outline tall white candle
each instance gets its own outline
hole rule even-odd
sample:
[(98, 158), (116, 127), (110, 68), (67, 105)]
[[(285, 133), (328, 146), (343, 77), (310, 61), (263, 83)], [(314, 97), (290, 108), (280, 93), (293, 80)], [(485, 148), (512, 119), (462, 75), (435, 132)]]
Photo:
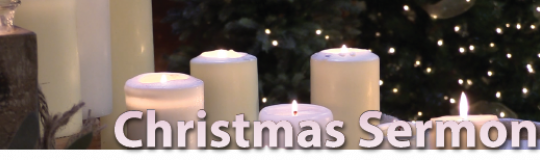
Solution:
[(86, 107), (82, 108), (84, 118), (86, 119), (90, 110), (91, 110), (91, 117), (101, 117), (110, 114), (112, 111), (112, 91), (111, 50), (110, 23), (109, 0), (77, 0), (76, 10), (77, 26), (77, 43), (80, 60), (81, 78), (81, 92), (82, 100), (86, 103)]
[[(207, 123), (211, 124), (219, 120), (224, 120), (232, 122), (237, 114), (244, 114), (245, 120), (250, 121), (257, 120), (259, 111), (258, 100), (258, 88), (257, 65), (257, 58), (246, 53), (222, 50), (206, 52), (191, 60), (190, 64), (191, 68), (191, 75), (204, 81), (205, 85), (205, 110), (208, 115), (206, 119)], [(231, 143), (228, 148), (238, 148), (236, 144), (236, 138), (234, 128), (223, 129), (231, 135)], [(246, 129), (245, 138), (249, 140), (253, 132)], [(210, 146), (211, 139), (215, 139), (213, 135), (208, 134), (207, 146)], [(207, 130), (210, 130), (211, 125), (207, 125)]]
[[(460, 101), (460, 116), (445, 116), (433, 118), (431, 119), (433, 126), (429, 136), (429, 147), (435, 149), (437, 148), (436, 145), (437, 127), (436, 122), (439, 121), (443, 122), (454, 121), (458, 122), (464, 121), (468, 121), (472, 122), (475, 128), (475, 131), (467, 131), (470, 132), (475, 132), (476, 142), (476, 149), (488, 149), (483, 144), (480, 139), (479, 135), (481, 127), (486, 123), (490, 121), (497, 121), (498, 117), (494, 115), (468, 115), (468, 102), (464, 93), (462, 93)], [(444, 136), (444, 143), (445, 149), (452, 149), (452, 135), (450, 129), (446, 129), (443, 135), (437, 135), (440, 136)], [(461, 149), (467, 149), (466, 136), (467, 138), (466, 131), (461, 131), (460, 137), (460, 141)], [(497, 137), (497, 133), (495, 129), (489, 131), (489, 138), (493, 139)]]
[[(321, 146), (324, 146), (326, 141), (328, 137), (326, 133), (326, 126), (329, 122), (333, 121), (333, 116), (332, 112), (327, 108), (320, 106), (308, 104), (298, 104), (294, 100), (292, 104), (283, 104), (264, 107), (259, 114), (259, 122), (272, 121), (276, 123), (283, 121), (288, 121), (292, 125), (293, 131), (293, 145), (295, 149), (301, 149), (297, 142), (297, 136), (302, 130), (299, 125), (300, 122), (308, 120), (312, 120), (318, 124), (321, 130)], [(280, 131), (278, 135), (278, 148), (285, 148), (285, 137), (284, 132)], [(269, 134), (267, 129), (263, 135), (263, 145), (268, 147), (269, 143)]]
[(124, 92), (124, 85), (127, 80), (137, 75), (154, 71), (153, 39), (152, 28), (152, 15), (151, 0), (110, 0), (111, 27), (111, 52), (113, 80), (113, 108), (112, 113), (101, 118), (101, 123), (108, 126), (101, 133), (101, 145), (102, 149), (119, 149), (124, 148), (116, 140), (114, 136), (114, 124), (119, 115), (125, 112), (126, 108)]
[(359, 149), (358, 143), (361, 138), (370, 139), (370, 135), (359, 127), (358, 122), (360, 115), (364, 112), (370, 110), (379, 110), (379, 57), (368, 50), (349, 48), (344, 47), (342, 48), (324, 50), (311, 56), (311, 100), (313, 104), (324, 106), (329, 108), (333, 112), (334, 116), (337, 120), (341, 120), (348, 125), (343, 128), (342, 132), (347, 139), (343, 149)]
[[(58, 114), (70, 110), (73, 105), (81, 100), (80, 81), (79, 58), (77, 48), (76, 21), (75, 10), (76, 4), (76, 0), (24, 0), (23, 4), (17, 9), (14, 24), (33, 31), (37, 34), (38, 50), (38, 80), (47, 99), (50, 114)], [(62, 128), (57, 132), (56, 137), (62, 137), (71, 135), (79, 132), (82, 125), (82, 112), (77, 112), (70, 120), (66, 126)]]
[[(166, 121), (171, 125), (173, 148), (177, 148), (178, 131), (177, 122), (182, 120), (187, 121), (193, 120), (195, 124), (198, 120), (197, 114), (199, 110), (204, 109), (204, 93), (203, 81), (195, 78), (188, 75), (176, 73), (150, 73), (140, 75), (128, 80), (125, 85), (125, 91), (127, 110), (136, 110), (143, 111), (143, 120), (128, 122), (127, 127), (127, 137), (130, 139), (142, 139), (144, 145), (147, 140), (146, 134), (147, 128), (146, 122), (147, 114), (146, 116), (147, 109), (155, 109), (156, 117), (156, 122), (162, 120)], [(188, 148), (197, 148), (197, 132), (188, 132), (186, 142)], [(156, 147), (160, 149), (163, 145), (163, 134), (158, 132), (156, 135)]]

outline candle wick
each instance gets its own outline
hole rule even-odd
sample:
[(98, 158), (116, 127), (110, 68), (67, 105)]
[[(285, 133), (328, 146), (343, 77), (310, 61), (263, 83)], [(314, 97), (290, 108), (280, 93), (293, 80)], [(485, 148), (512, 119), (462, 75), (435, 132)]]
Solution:
[(292, 113), (296, 116), (298, 112), (299, 111), (295, 111)]

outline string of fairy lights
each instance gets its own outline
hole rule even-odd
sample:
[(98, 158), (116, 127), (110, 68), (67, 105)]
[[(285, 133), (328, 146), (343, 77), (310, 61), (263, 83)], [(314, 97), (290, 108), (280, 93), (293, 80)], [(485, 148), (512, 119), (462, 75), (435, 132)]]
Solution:
[[(468, 52), (475, 52), (476, 46), (472, 44), (467, 47), (462, 46), (457, 49), (458, 53), (464, 54)], [(470, 79), (461, 79), (456, 80), (459, 85), (473, 85), (473, 81)], [(463, 32), (466, 28), (466, 26), (455, 25), (453, 29), (457, 33)], [(455, 98), (447, 96), (444, 96), (443, 99), (454, 105), (457, 102)], [(500, 35), (505, 33), (503, 27), (495, 27), (495, 33)], [(535, 72), (531, 63), (528, 64), (526, 64), (525, 68), (531, 74)], [(392, 46), (388, 48), (388, 54), (396, 54), (397, 51), (396, 48)], [(437, 39), (436, 44), (441, 48), (444, 44), (444, 39)], [(421, 67), (423, 63), (419, 60), (415, 60), (414, 67)], [(425, 73), (430, 74), (433, 72), (433, 68), (427, 66), (425, 69)], [(497, 91), (494, 95), (497, 99), (501, 99), (502, 95), (501, 91)], [(488, 77), (494, 76), (495, 72), (491, 70), (487, 70), (486, 73)], [(517, 30), (523, 29), (521, 23), (517, 23), (514, 25)], [(526, 86), (521, 89), (523, 94), (528, 94), (529, 90)], [(316, 35), (322, 35), (323, 33), (322, 29), (318, 29), (314, 31)], [(399, 88), (397, 87), (392, 88), (392, 93), (397, 94), (399, 93)], [(271, 44), (274, 46), (278, 46), (279, 44), (278, 40), (272, 40)], [(408, 5), (404, 5), (403, 8), (404, 11), (410, 11), (410, 7)], [(532, 24), (528, 27), (532, 30), (536, 30), (536, 25)], [(265, 29), (265, 34), (269, 35), (273, 32), (269, 29)], [(512, 58), (512, 53), (507, 53), (506, 56), (507, 60)], [(264, 96), (261, 100), (262, 103), (267, 103), (268, 99)], [(494, 42), (490, 42), (488, 46), (492, 48), (496, 46)], [(423, 116), (423, 112), (418, 110), (417, 115), (419, 117)], [(506, 113), (501, 111), (499, 114), (500, 117), (505, 117)], [(505, 27), (508, 28), (512, 27), (512, 24), (506, 22)], [(324, 40), (330, 40), (330, 35), (324, 35)], [(385, 82), (382, 80), (380, 80), (378, 85), (382, 86)], [(375, 35), (376, 37), (380, 37), (380, 32), (376, 32)], [(536, 7), (536, 11), (540, 13), (540, 6)], [(437, 15), (432, 15), (432, 19), (437, 19)], [(537, 54), (538, 58), (540, 58), (540, 53)], [(465, 1), (470, 2), (470, 0)]]

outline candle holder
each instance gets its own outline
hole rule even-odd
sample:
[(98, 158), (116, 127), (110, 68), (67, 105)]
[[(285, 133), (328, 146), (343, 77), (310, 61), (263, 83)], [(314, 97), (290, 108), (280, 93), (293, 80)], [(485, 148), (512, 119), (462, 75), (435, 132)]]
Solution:
[(21, 1), (19, 0), (0, 0), (0, 33), (3, 32), (12, 32), (14, 28), (13, 25), (13, 21), (15, 13), (15, 9), (21, 4)]

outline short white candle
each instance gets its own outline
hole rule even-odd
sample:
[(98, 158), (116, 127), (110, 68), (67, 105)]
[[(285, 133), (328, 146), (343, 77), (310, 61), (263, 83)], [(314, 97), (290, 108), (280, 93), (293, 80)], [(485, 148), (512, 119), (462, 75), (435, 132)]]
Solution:
[[(205, 98), (205, 110), (207, 114), (206, 120), (208, 124), (212, 124), (217, 121), (222, 120), (233, 122), (237, 114), (244, 114), (245, 120), (250, 121), (257, 120), (259, 110), (258, 87), (257, 62), (256, 57), (246, 53), (222, 50), (205, 52), (191, 60), (190, 64), (191, 68), (191, 75), (205, 82), (204, 92)], [(238, 148), (236, 144), (236, 133), (233, 126), (223, 130), (229, 133), (231, 137), (231, 143), (227, 148)], [(244, 139), (251, 139), (252, 135), (252, 129), (245, 130)], [(207, 146), (210, 146), (211, 139), (216, 139), (212, 134), (208, 134)], [(207, 125), (207, 130), (210, 130), (211, 125)]]
[[(497, 116), (493, 115), (468, 115), (468, 109), (469, 107), (467, 99), (464, 93), (462, 93), (459, 106), (460, 106), (460, 116), (444, 116), (431, 119), (433, 126), (429, 136), (430, 148), (436, 149), (436, 133), (437, 127), (436, 122), (439, 121), (445, 122), (450, 121), (455, 121), (459, 123), (461, 121), (469, 121), (473, 123), (476, 131), (469, 131), (471, 132), (475, 132), (476, 142), (476, 149), (488, 149), (483, 144), (480, 139), (479, 135), (481, 127), (486, 123), (490, 121), (496, 121), (498, 120)], [(443, 135), (437, 135), (440, 136), (444, 136), (444, 146), (446, 146), (442, 148), (451, 149), (452, 147), (452, 137), (450, 129), (446, 129)], [(460, 136), (460, 143), (461, 149), (467, 149), (466, 136), (466, 132), (462, 129)], [(493, 139), (497, 137), (497, 132), (494, 128), (489, 133), (490, 138)]]
[(342, 132), (348, 140), (343, 149), (359, 149), (358, 143), (361, 138), (370, 139), (370, 135), (359, 127), (358, 122), (360, 115), (364, 112), (370, 110), (379, 110), (380, 98), (379, 87), (379, 57), (368, 50), (343, 47), (342, 48), (330, 49), (315, 53), (311, 58), (311, 100), (313, 104), (324, 106), (329, 108), (333, 113), (337, 120), (341, 120), (349, 126), (343, 128)]
[[(198, 119), (197, 114), (199, 110), (204, 109), (203, 94), (203, 82), (200, 80), (185, 74), (173, 73), (150, 73), (140, 75), (128, 80), (125, 85), (125, 94), (127, 110), (138, 110), (144, 112), (142, 120), (136, 121), (129, 121), (127, 124), (127, 137), (130, 139), (142, 139), (145, 147), (146, 145), (146, 132), (147, 128), (146, 115), (147, 109), (155, 109), (156, 117), (156, 122), (162, 120), (166, 121), (171, 125), (173, 148), (177, 148), (177, 122), (181, 120), (188, 121), (193, 120), (195, 124)], [(187, 148), (197, 148), (197, 131), (189, 132), (186, 140), (187, 144)], [(159, 148), (163, 146), (163, 134), (156, 132), (156, 147)]]
[[(389, 126), (394, 122), (389, 122), (391, 123), (387, 123), (378, 125), (379, 128), (383, 131), (383, 135), (385, 136), (383, 143), (377, 148), (379, 149), (400, 149), (393, 146), (392, 146), (388, 140), (388, 130)], [(413, 135), (409, 138), (396, 138), (399, 140), (409, 140), (411, 146), (403, 149), (415, 149), (416, 147), (416, 126), (415, 122), (408, 122), (411, 128), (412, 134)]]
[[(283, 121), (287, 121), (292, 124), (293, 132), (293, 145), (295, 149), (301, 148), (297, 143), (297, 135), (303, 130), (298, 126), (301, 121), (311, 120), (319, 124), (321, 131), (321, 146), (323, 146), (328, 138), (327, 134), (325, 129), (327, 124), (333, 120), (333, 116), (332, 112), (327, 108), (321, 106), (309, 104), (298, 104), (294, 100), (292, 104), (283, 104), (270, 106), (263, 108), (259, 114), (259, 122), (272, 121), (276, 123)], [(278, 135), (278, 148), (285, 148), (285, 139), (284, 132), (280, 131)], [(263, 146), (269, 146), (269, 137), (268, 130), (265, 130), (265, 132), (263, 135)]]
[[(60, 114), (70, 110), (73, 105), (81, 100), (79, 58), (77, 51), (76, 16), (76, 0), (24, 0), (23, 4), (17, 8), (14, 24), (27, 29), (33, 31), (37, 34), (38, 52), (38, 80), (45, 96), (46, 96), (50, 114)], [(56, 133), (55, 137), (61, 137), (68, 136), (80, 132), (82, 125), (82, 112), (80, 111), (71, 117), (69, 122)]]
[(86, 107), (82, 108), (84, 119), (88, 118), (88, 112), (91, 111), (91, 117), (101, 117), (110, 114), (112, 111), (112, 80), (111, 57), (110, 13), (109, 6), (109, 0), (76, 0), (77, 43), (80, 62), (81, 78), (81, 92), (82, 100), (86, 103)]

